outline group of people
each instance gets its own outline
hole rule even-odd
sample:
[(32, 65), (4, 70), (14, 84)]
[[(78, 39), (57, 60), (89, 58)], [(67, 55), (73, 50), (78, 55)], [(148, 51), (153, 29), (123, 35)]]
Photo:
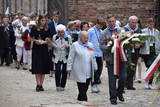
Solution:
[[(144, 60), (146, 67), (149, 68), (153, 61), (155, 56), (159, 54), (160, 50), (159, 42), (160, 40), (160, 33), (155, 27), (155, 23), (152, 18), (148, 19), (146, 28), (142, 29), (140, 25), (140, 21), (137, 16), (130, 16), (128, 22), (125, 26), (121, 26), (121, 23), (117, 20), (115, 16), (111, 14), (107, 15), (106, 19), (101, 18), (97, 18), (95, 23), (91, 21), (92, 22), (82, 22), (79, 20), (69, 21), (66, 27), (59, 19), (60, 15), (60, 11), (54, 11), (51, 19), (45, 16), (41, 15), (37, 17), (33, 15), (28, 17), (21, 13), (18, 13), (15, 17), (11, 19), (7, 16), (3, 18), (0, 23), (0, 56), (1, 66), (5, 63), (8, 67), (11, 63), (15, 63), (17, 69), (23, 68), (25, 70), (29, 70), (35, 75), (36, 81), (36, 92), (44, 91), (43, 85), (45, 74), (49, 74), (52, 76), (55, 71), (55, 75), (56, 91), (64, 91), (66, 86), (68, 73), (72, 75), (77, 83), (78, 91), (78, 95), (77, 100), (82, 101), (88, 101), (87, 95), (87, 91), (90, 83), (91, 83), (91, 89), (92, 93), (100, 93), (99, 85), (101, 82), (100, 78), (102, 73), (104, 61), (108, 70), (109, 90), (111, 104), (116, 105), (117, 103), (117, 98), (124, 103), (125, 100), (123, 94), (125, 93), (124, 89), (126, 88), (129, 90), (136, 90), (134, 83), (136, 70), (131, 69), (131, 63), (136, 64), (139, 76), (138, 82), (141, 83), (141, 70), (142, 70), (140, 58)], [(133, 33), (145, 33), (156, 38), (155, 41), (148, 40), (142, 41), (143, 43), (140, 47), (133, 44), (131, 48), (124, 49), (128, 60), (119, 62), (119, 75), (115, 75), (114, 70), (114, 56), (112, 50), (113, 45), (109, 42), (112, 36), (112, 35), (121, 33), (123, 31), (129, 31)], [(152, 88), (152, 84), (153, 78), (146, 82), (145, 83), (145, 88), (150, 89)]]

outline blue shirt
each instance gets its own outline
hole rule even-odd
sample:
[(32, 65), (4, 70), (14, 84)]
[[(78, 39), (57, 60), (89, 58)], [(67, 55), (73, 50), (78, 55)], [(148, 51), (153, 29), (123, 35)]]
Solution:
[(121, 27), (117, 26), (116, 24), (114, 28), (111, 28), (111, 27), (107, 25), (107, 28), (109, 32), (109, 36), (112, 36), (114, 32), (117, 32), (117, 29)]
[(100, 43), (100, 38), (102, 31), (101, 29), (97, 29), (95, 25), (94, 27), (93, 27), (88, 30), (89, 42), (91, 42), (93, 45), (94, 51), (94, 55), (97, 57), (102, 57), (103, 55), (102, 50), (101, 50), (99, 45)]

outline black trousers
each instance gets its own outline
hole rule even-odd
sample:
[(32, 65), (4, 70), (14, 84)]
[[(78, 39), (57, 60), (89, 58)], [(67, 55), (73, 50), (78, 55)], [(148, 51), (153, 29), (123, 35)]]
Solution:
[(58, 61), (58, 63), (55, 63), (55, 69), (56, 73), (55, 71), (55, 77), (56, 87), (60, 87), (65, 88), (66, 83), (67, 79), (67, 74), (66, 67), (66, 63), (65, 63), (62, 61)]
[(98, 65), (98, 69), (95, 73), (94, 71), (94, 83), (93, 81), (92, 85), (97, 84), (98, 84), (99, 80), (100, 82), (100, 78), (103, 68), (103, 58), (101, 57), (96, 57), (97, 67)]
[[(115, 75), (114, 74), (113, 68), (114, 68), (113, 64), (107, 66), (108, 68), (108, 74), (109, 84), (109, 88), (110, 100), (113, 101), (117, 100), (117, 96), (119, 96), (123, 94), (125, 85), (126, 75), (126, 62), (121, 62), (120, 65), (120, 73), (119, 77)], [(118, 87), (117, 84), (117, 78), (118, 80)]]
[(9, 59), (9, 48), (3, 48), (2, 53), (1, 59), (1, 63), (2, 65), (5, 61), (8, 66), (10, 64)]
[(88, 79), (87, 78), (86, 83), (77, 82), (78, 89), (79, 93), (77, 99), (77, 100), (82, 101), (87, 101), (88, 100), (87, 96), (87, 92), (90, 82), (91, 79)]
[[(135, 77), (136, 71), (136, 67), (135, 68), (133, 71), (131, 68), (130, 63), (128, 63), (127, 70), (127, 72), (126, 85), (127, 88), (132, 88), (133, 86), (133, 82)], [(131, 53), (131, 57), (130, 55), (131, 59), (131, 61), (134, 65), (135, 63), (135, 66), (137, 65), (138, 59), (140, 55), (139, 54), (139, 49), (135, 49), (135, 53)]]
[(54, 66), (52, 65), (54, 65), (52, 60), (53, 54), (53, 50), (49, 50), (48, 54), (49, 52), (49, 66), (51, 71), (53, 71)]
[(10, 57), (10, 61), (12, 64), (13, 60), (17, 61), (17, 55), (16, 50), (16, 46), (15, 45), (11, 47), (9, 57)]

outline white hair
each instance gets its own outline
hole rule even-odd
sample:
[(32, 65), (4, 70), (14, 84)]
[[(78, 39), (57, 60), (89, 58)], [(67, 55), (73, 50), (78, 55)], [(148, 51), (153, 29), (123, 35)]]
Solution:
[(61, 30), (66, 31), (66, 27), (62, 24), (59, 24), (58, 26), (57, 24), (56, 31), (63, 31)]
[(138, 20), (138, 17), (136, 16), (130, 16), (129, 19), (129, 21), (134, 20)]

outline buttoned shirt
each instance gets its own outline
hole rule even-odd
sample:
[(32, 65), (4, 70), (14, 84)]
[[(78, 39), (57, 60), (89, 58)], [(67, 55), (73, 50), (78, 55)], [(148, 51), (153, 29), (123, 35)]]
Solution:
[(93, 45), (94, 51), (94, 55), (97, 57), (102, 57), (103, 55), (102, 50), (101, 50), (99, 45), (100, 43), (100, 38), (102, 31), (101, 29), (97, 29), (95, 25), (94, 27), (93, 27), (88, 30), (89, 42), (91, 42)]

